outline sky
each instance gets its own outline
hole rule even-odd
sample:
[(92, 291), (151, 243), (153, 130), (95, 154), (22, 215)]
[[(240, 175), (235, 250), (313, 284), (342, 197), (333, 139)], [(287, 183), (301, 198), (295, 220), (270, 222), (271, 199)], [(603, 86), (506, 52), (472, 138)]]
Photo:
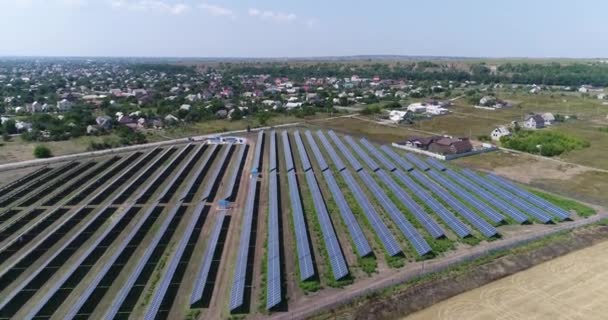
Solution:
[(608, 0), (521, 0), (499, 1), (475, 0), (437, 0), (433, 1), (407, 0), (299, 0), (30, 0), (0, 0), (0, 56), (96, 56), (179, 57), (309, 57), (363, 55), (406, 55), (480, 57), (559, 57), (582, 58), (608, 57), (608, 17)]

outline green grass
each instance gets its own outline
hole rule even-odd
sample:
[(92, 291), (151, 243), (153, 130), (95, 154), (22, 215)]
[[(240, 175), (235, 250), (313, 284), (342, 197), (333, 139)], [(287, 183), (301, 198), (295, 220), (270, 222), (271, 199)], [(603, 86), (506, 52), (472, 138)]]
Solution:
[(366, 256), (364, 257), (358, 257), (357, 261), (358, 263), (359, 268), (369, 276), (376, 272), (377, 268), (377, 261), (375, 257), (373, 256)]
[(560, 197), (556, 195), (546, 193), (536, 190), (529, 189), (532, 193), (546, 200), (567, 211), (575, 210), (579, 216), (584, 217), (589, 217), (598, 214), (596, 210), (592, 208), (582, 204), (576, 201)]
[[(301, 272), (299, 267), (299, 263), (295, 262), (296, 271), (296, 275), (298, 282), (299, 287), (306, 293), (316, 292), (322, 289), (321, 283), (316, 279), (312, 280), (302, 281), (300, 279)], [(293, 215), (290, 208), (289, 216), (290, 214), (290, 219), (286, 219), (289, 221), (290, 229), (295, 233), (295, 229), (293, 219)], [(293, 243), (291, 250), (295, 253), (297, 253), (296, 242), (295, 237)]]
[[(267, 283), (267, 274), (266, 274), (268, 259), (268, 238), (266, 237), (263, 248), (264, 253), (262, 260), (262, 266), (260, 272), (260, 288), (259, 299), (258, 310), (260, 313), (267, 314), (266, 305)], [(268, 215), (268, 210), (266, 210), (266, 211)]]
[(158, 262), (152, 277), (151, 283), (142, 300), (141, 304), (142, 307), (148, 305), (149, 302), (155, 291), (158, 281), (160, 281), (165, 264), (166, 265), (167, 261), (173, 250), (173, 243), (169, 248), (163, 255)]
[(187, 314), (186, 314), (184, 319), (187, 320), (197, 320), (201, 313), (202, 312), (201, 309), (190, 309)]

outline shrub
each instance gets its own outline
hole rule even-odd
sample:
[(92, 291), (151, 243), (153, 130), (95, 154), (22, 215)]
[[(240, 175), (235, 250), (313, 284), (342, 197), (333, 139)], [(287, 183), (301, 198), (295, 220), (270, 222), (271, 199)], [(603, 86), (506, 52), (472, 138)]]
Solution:
[(511, 136), (505, 136), (500, 139), (503, 146), (509, 148), (534, 154), (539, 154), (545, 156), (556, 156), (568, 151), (585, 148), (590, 146), (590, 143), (577, 137), (563, 133), (552, 131), (521, 131)]
[(49, 158), (53, 156), (51, 151), (48, 147), (41, 145), (37, 145), (39, 146), (36, 146), (33, 152), (34, 157), (37, 158)]

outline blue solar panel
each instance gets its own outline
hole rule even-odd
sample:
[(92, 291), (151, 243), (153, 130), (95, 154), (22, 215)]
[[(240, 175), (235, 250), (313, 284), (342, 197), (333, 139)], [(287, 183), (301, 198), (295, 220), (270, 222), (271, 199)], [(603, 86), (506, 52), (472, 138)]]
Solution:
[(196, 278), (190, 300), (190, 304), (193, 305), (202, 299), (205, 286), (207, 282), (216, 247), (218, 243), (225, 217), (225, 213), (221, 210), (216, 216), (216, 221), (201, 260), (199, 263), (201, 266)]
[(302, 157), (302, 152), (306, 153), (299, 131), (295, 131), (294, 133), (294, 137), (296, 142), (297, 149), (299, 150), (300, 154), (301, 164), (303, 169), (303, 173), (311, 169), (312, 167), (310, 162), (307, 156), (306, 157)]
[(547, 223), (551, 222), (551, 217), (541, 210), (535, 206), (526, 202), (522, 199), (491, 183), (487, 180), (478, 175), (474, 172), (467, 169), (463, 169), (462, 172), (464, 175), (486, 189), (498, 196), (502, 198), (503, 200), (508, 201), (522, 211), (528, 213), (538, 220), (543, 223)]
[(466, 201), (473, 207), (483, 214), (488, 218), (495, 223), (499, 223), (504, 221), (504, 216), (497, 212), (492, 208), (465, 190), (460, 188), (460, 187), (439, 173), (435, 171), (429, 171), (428, 173), (432, 178), (446, 189), (450, 191), (462, 199)]
[(409, 162), (404, 159), (391, 148), (388, 146), (384, 145), (379, 148), (383, 151), (404, 170), (406, 171), (410, 171), (414, 169), (414, 168)]
[(405, 156), (406, 159), (410, 162), (414, 164), (419, 170), (424, 171), (430, 170), (430, 167), (423, 161), (416, 156), (410, 153), (406, 153)]
[[(198, 153), (203, 151), (204, 144), (199, 144), (195, 151), (191, 153), (187, 160), (185, 161), (186, 165), (181, 166), (178, 171), (172, 174), (172, 178), (169, 182), (165, 184), (165, 187), (159, 194), (163, 196), (159, 199), (162, 199), (167, 196), (169, 192), (174, 186), (174, 185), (179, 186), (179, 179), (182, 174), (186, 171), (190, 164), (194, 162), (194, 160)], [(218, 145), (212, 145), (212, 153)], [(184, 196), (183, 194), (182, 197), (177, 198), (181, 200)]]
[(425, 186), (433, 192), (447, 203), (472, 225), (476, 227), (484, 236), (489, 237), (496, 236), (498, 232), (495, 227), (494, 227), (484, 220), (472, 212), (463, 204), (438, 185), (433, 182), (425, 175), (418, 171), (411, 171), (412, 175)]
[(439, 171), (443, 171), (447, 170), (446, 166), (443, 163), (436, 159), (431, 157), (427, 157), (426, 160), (432, 167)]
[(259, 173), (261, 169), (260, 166), (262, 151), (262, 146), (264, 138), (264, 132), (265, 131), (261, 130), (258, 133), (254, 154), (254, 157), (252, 167), (252, 171)]
[(323, 131), (318, 130), (320, 131), (317, 131), (317, 135), (321, 141), (322, 145), (324, 146), (328, 153), (337, 170), (337, 171), (341, 171), (345, 169), (346, 167), (345, 165), (341, 159), (337, 154), (335, 150), (325, 136), (323, 132)]
[(374, 180), (366, 171), (360, 171), (359, 174), (365, 184), (394, 222), (411, 244), (420, 256), (424, 255), (432, 251), (429, 245), (419, 233), (403, 215), (395, 205)]
[(317, 163), (320, 168), (321, 172), (325, 171), (328, 167), (327, 163), (320, 150), (311, 132), (307, 130), (305, 133), (308, 143), (308, 144), (311, 148), (316, 159)]
[(359, 171), (362, 170), (362, 166), (356, 158), (349, 152), (348, 153), (348, 149), (340, 139), (333, 131), (329, 131), (328, 133), (333, 142), (335, 143), (337, 147), (342, 153), (344, 155), (355, 171)]
[(385, 168), (390, 171), (394, 171), (398, 168), (382, 154), (379, 151), (374, 145), (367, 140), (363, 138), (360, 141), (367, 151), (371, 154), (379, 161), (380, 161)]
[(366, 153), (361, 148), (353, 139), (353, 138), (349, 136), (345, 136), (344, 138), (350, 146), (355, 152), (367, 165), (372, 171), (376, 171), (380, 169), (379, 165)]
[(150, 207), (139, 219), (132, 229), (133, 231), (127, 234), (127, 235), (120, 243), (109, 258), (105, 262), (102, 267), (95, 275), (95, 277), (87, 282), (87, 286), (84, 291), (80, 293), (76, 302), (71, 305), (70, 309), (64, 319), (73, 319), (77, 314), (80, 309), (91, 296), (93, 292), (110, 269), (115, 263), (126, 247), (136, 235), (144, 223), (156, 208), (156, 204)]
[(235, 187), (238, 176), (240, 170), (244, 164), (245, 158), (245, 152), (247, 149), (245, 145), (238, 146), (238, 150), (237, 154), (235, 158), (235, 164), (230, 171), (230, 173), (225, 189), (226, 190), (222, 198), (222, 199), (226, 200), (231, 199), (235, 192), (234, 187)]
[(295, 166), (292, 155), (291, 148), (289, 143), (289, 139), (287, 131), (283, 131), (282, 133), (283, 145), (283, 152), (285, 160), (286, 165), (285, 172), (289, 172), (294, 170), (294, 166)]
[(271, 172), (276, 171), (277, 167), (277, 163), (276, 142), (276, 133), (273, 129), (270, 133), (270, 142), (269, 163), (269, 172)]
[(569, 218), (570, 213), (563, 209), (558, 207), (542, 198), (515, 185), (507, 180), (492, 174), (487, 174), (488, 178), (498, 184), (505, 189), (532, 203), (540, 208), (544, 209), (555, 216), (560, 220), (564, 220)]
[[(320, 224), (325, 246), (330, 262), (335, 280), (338, 280), (348, 275), (349, 272), (336, 235), (320, 189), (313, 171), (310, 170), (305, 173), (309, 190), (311, 193), (313, 200), (313, 204)], [(301, 162), (310, 164), (306, 150), (299, 134), (296, 134), (295, 137), (297, 148), (300, 156)]]
[[(327, 170), (323, 170), (323, 173), (325, 180), (340, 211), (341, 216), (355, 245), (356, 250), (361, 257), (371, 254), (372, 250), (348, 204), (331, 171)], [(321, 168), (326, 168), (328, 167), (322, 154), (316, 142), (310, 133), (310, 131), (306, 131), (306, 135), (308, 139), (309, 146), (313, 149), (313, 153), (318, 163), (320, 164)]]
[[(213, 161), (218, 163), (219, 165), (212, 169), (211, 174), (207, 179), (208, 183), (204, 184), (204, 188), (201, 194), (200, 201), (211, 201), (212, 191), (215, 186), (219, 183), (218, 179), (221, 180), (221, 174), (225, 164), (230, 160), (228, 156), (230, 152), (234, 145), (225, 145), (223, 150), (218, 159)], [(184, 192), (187, 194), (195, 182), (198, 175), (191, 174), (192, 179), (192, 183), (189, 183), (185, 189), (184, 187)], [(205, 158), (202, 162), (200, 168), (204, 168), (207, 165), (212, 165), (208, 162), (209, 158)], [(208, 156), (212, 155), (214, 151), (208, 152)]]
[(268, 223), (267, 256), (267, 303), (266, 308), (268, 310), (278, 305), (282, 301), (281, 286), (281, 272), (280, 249), (279, 216), (278, 182), (276, 173), (270, 173), (269, 178), (269, 200)]
[(185, 231), (181, 234), (181, 238), (165, 272), (161, 279), (160, 283), (154, 292), (154, 294), (145, 314), (144, 319), (147, 320), (151, 320), (155, 319), (175, 273), (191, 236), (194, 231), (195, 226), (201, 214), (204, 214), (203, 210), (205, 203), (201, 201), (195, 208), (189, 220)]
[(484, 189), (452, 170), (447, 170), (446, 174), (460, 185), (468, 190), (473, 193), (477, 195), (482, 199), (491, 204), (512, 218), (519, 223), (523, 223), (529, 220), (528, 219), (527, 216), (515, 208), (498, 197), (493, 195)]
[[(308, 239), (308, 233), (301, 203), (297, 178), (294, 170), (290, 170), (287, 174), (292, 217), (294, 223), (296, 243), (300, 274), (300, 279), (303, 281), (313, 277), (315, 273), (313, 265), (311, 252)], [(291, 149), (289, 139), (286, 131), (283, 131), (283, 137), (284, 155), (286, 159), (291, 156)], [(293, 162), (293, 159), (289, 158)]]
[(107, 319), (114, 318), (125, 301), (128, 294), (134, 286), (137, 279), (140, 275), (158, 244), (165, 233), (178, 210), (179, 210), (180, 206), (174, 206), (170, 210), (165, 219), (158, 229), (154, 237), (150, 242), (146, 243), (147, 247), (143, 255), (138, 259), (135, 267), (131, 272), (127, 280), (122, 283), (119, 292), (115, 295), (109, 308), (107, 309), (103, 318)]
[(470, 229), (464, 224), (439, 202), (430, 195), (429, 191), (425, 190), (416, 182), (407, 175), (401, 171), (397, 170), (395, 174), (400, 181), (413, 191), (414, 194), (419, 198), (435, 212), (445, 224), (447, 224), (459, 237), (463, 238), (470, 235)]

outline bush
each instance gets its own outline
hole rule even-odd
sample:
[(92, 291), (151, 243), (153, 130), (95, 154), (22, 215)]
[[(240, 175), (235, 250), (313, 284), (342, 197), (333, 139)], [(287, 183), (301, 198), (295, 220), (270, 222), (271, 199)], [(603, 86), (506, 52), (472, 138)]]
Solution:
[(511, 136), (503, 136), (500, 141), (504, 147), (534, 154), (539, 154), (543, 156), (556, 156), (568, 151), (585, 148), (590, 146), (589, 142), (567, 134), (553, 131), (521, 131)]
[(362, 109), (360, 113), (364, 115), (369, 115), (376, 114), (381, 112), (380, 107), (376, 106), (368, 106), (363, 109)]
[(491, 137), (488, 135), (481, 135), (477, 136), (477, 138), (478, 140), (484, 142), (482, 141), (488, 142), (486, 141), (491, 141)]
[(36, 146), (33, 152), (34, 157), (37, 158), (50, 158), (53, 156), (51, 151), (48, 147), (41, 145), (37, 145), (39, 146)]

